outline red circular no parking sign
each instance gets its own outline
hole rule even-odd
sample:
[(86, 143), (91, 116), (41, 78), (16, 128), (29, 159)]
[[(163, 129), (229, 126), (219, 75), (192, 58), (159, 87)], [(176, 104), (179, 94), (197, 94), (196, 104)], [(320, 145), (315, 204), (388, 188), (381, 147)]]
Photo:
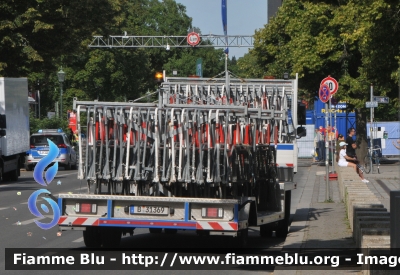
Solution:
[(337, 80), (329, 76), (322, 80), (320, 86), (324, 85), (324, 84), (328, 86), (330, 91), (330, 95), (334, 95), (337, 92), (338, 88), (338, 84)]
[(195, 46), (199, 44), (200, 42), (200, 37), (198, 33), (192, 32), (187, 35), (187, 43), (192, 46)]

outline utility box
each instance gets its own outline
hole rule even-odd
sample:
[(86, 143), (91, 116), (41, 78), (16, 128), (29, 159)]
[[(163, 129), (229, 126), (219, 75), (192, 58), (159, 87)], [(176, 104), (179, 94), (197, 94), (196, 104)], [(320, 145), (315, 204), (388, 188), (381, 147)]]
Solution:
[(0, 127), (4, 136), (0, 137), (1, 155), (4, 156), (9, 156), (24, 153), (30, 149), (29, 140), (30, 133), (29, 126), (29, 114), (28, 91), (28, 83), (27, 78), (12, 78), (0, 77), (0, 109), (1, 123)]

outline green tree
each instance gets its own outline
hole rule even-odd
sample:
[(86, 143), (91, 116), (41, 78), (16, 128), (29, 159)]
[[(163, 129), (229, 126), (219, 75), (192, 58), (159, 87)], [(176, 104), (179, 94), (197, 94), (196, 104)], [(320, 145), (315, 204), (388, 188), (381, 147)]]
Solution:
[(64, 132), (69, 133), (69, 131), (68, 122), (64, 119), (63, 119), (56, 117), (39, 119), (35, 117), (35, 116), (32, 112), (30, 115), (30, 134), (37, 133), (39, 129), (62, 129)]
[(261, 78), (265, 75), (264, 70), (259, 64), (257, 60), (257, 56), (250, 50), (250, 52), (245, 54), (244, 56), (237, 61), (236, 69), (235, 73), (239, 76), (245, 78)]
[(164, 66), (164, 68), (168, 75), (172, 75), (172, 70), (177, 68), (178, 72), (178, 76), (187, 77), (190, 75), (196, 75), (196, 63), (197, 59), (202, 58), (203, 77), (213, 77), (225, 70), (224, 69), (225, 59), (225, 55), (222, 49), (206, 48), (178, 48), (171, 52), (172, 56)]
[(137, 35), (186, 35), (192, 20), (187, 16), (185, 7), (172, 0), (159, 1), (155, 0), (121, 0), (51, 1), (47, 0), (33, 1), (21, 1), (5, 1), (0, 4), (0, 75), (12, 77), (26, 76), (30, 79), (29, 90), (34, 91), (40, 90), (41, 114), (45, 115), (47, 111), (54, 110), (54, 102), (60, 100), (60, 91), (56, 73), (62, 67), (67, 74), (64, 86), (63, 110), (71, 109), (72, 105), (72, 98), (77, 97), (82, 100), (96, 99), (121, 101), (136, 98), (146, 91), (155, 87), (153, 79), (154, 72), (162, 69), (170, 55), (163, 49), (90, 49), (86, 46), (92, 41), (92, 35), (112, 35), (126, 33)]
[[(370, 83), (374, 83), (375, 95), (385, 95), (391, 97), (392, 105), (378, 108), (376, 113), (377, 119), (394, 120), (397, 108), (399, 107), (397, 86), (400, 42), (399, 38), (399, 18), (400, 2), (390, 0), (378, 0), (362, 1), (358, 0), (334, 2), (330, 1), (307, 1), (285, 0), (277, 14), (264, 29), (257, 31), (255, 37), (255, 47), (251, 52), (255, 57), (260, 67), (264, 69), (267, 74), (281, 76), (286, 70), (294, 77), (295, 73), (299, 73), (299, 87), (304, 95), (310, 97), (315, 97), (321, 80), (329, 74), (339, 80), (339, 91), (334, 95), (337, 99), (347, 101), (351, 109), (355, 109), (357, 114), (358, 142), (364, 150), (366, 146), (366, 131), (365, 124), (369, 110), (365, 108), (365, 102), (369, 101)], [(381, 108), (385, 108), (385, 113), (381, 112)]]
[(64, 0), (60, 1), (52, 1), (48, 0), (34, 1), (20, 0), (22, 1), (2, 1), (0, 5), (0, 35), (1, 39), (0, 48), (0, 75), (5, 76), (16, 77), (29, 75), (30, 73), (50, 70), (55, 71), (54, 61), (63, 56), (67, 57), (81, 51), (83, 38), (91, 35), (93, 31), (106, 25), (114, 22), (114, 17), (118, 9), (118, 1), (101, 0), (91, 1)]

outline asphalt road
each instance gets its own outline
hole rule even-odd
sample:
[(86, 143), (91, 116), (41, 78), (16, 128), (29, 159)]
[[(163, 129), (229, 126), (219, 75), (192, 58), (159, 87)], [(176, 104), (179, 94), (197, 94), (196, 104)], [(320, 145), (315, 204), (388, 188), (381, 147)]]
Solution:
[[(65, 171), (61, 168), (56, 177), (49, 186), (43, 187), (34, 181), (32, 172), (22, 171), (18, 182), (0, 182), (0, 274), (28, 274), (32, 275), (41, 274), (97, 274), (110, 274), (110, 271), (81, 271), (77, 270), (71, 271), (46, 271), (42, 270), (18, 271), (5, 270), (5, 248), (46, 248), (50, 251), (55, 248), (80, 249), (87, 251), (84, 245), (81, 231), (65, 231), (58, 237), (58, 226), (45, 230), (39, 228), (34, 221), (38, 219), (29, 211), (27, 204), (29, 196), (38, 189), (47, 188), (55, 197), (59, 193), (73, 192), (78, 193), (86, 193), (86, 182), (77, 179), (77, 171)], [(134, 236), (124, 236), (121, 242), (121, 249), (128, 250), (132, 253), (145, 250), (153, 252), (163, 251), (163, 253), (171, 249), (176, 249), (187, 252), (200, 252), (208, 251), (212, 253), (221, 249), (234, 248), (233, 238), (221, 236), (200, 237), (191, 231), (178, 231), (177, 235), (157, 234), (150, 234), (147, 229), (135, 229)], [(249, 228), (248, 248), (265, 249), (280, 248), (285, 240), (281, 238), (260, 238), (258, 228)], [(201, 265), (198, 270), (186, 271), (162, 271), (146, 270), (138, 271), (142, 274), (154, 273), (165, 274), (199, 274), (203, 273), (212, 274), (240, 274), (252, 272), (260, 272), (261, 270), (210, 271), (201, 271)], [(291, 212), (294, 213), (302, 190), (298, 188), (292, 192), (292, 203)], [(132, 270), (114, 271), (113, 274), (132, 274)], [(50, 216), (41, 220), (46, 223), (50, 222)]]

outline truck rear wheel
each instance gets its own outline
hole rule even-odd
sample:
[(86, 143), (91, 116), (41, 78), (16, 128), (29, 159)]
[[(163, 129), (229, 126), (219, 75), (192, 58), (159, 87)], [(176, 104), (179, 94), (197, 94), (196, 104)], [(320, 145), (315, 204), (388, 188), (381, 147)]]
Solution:
[(162, 228), (149, 228), (149, 232), (153, 234), (157, 234), (162, 233)]
[(18, 181), (19, 174), (19, 170), (18, 170), (19, 168), (16, 169), (12, 171), (8, 173), (10, 173), (10, 177), (9, 175), (11, 181)]
[(287, 190), (289, 191), (285, 191), (285, 216), (283, 220), (279, 221), (278, 226), (278, 227), (276, 230), (276, 237), (281, 238), (286, 238), (289, 230), (288, 231), (290, 215), (291, 199), (291, 190)]
[(238, 232), (238, 236), (236, 242), (237, 240), (237, 247), (241, 248), (245, 248), (247, 246), (248, 238), (248, 228), (244, 229), (243, 229), (239, 231)]
[(122, 233), (120, 229), (116, 228), (102, 228), (101, 236), (103, 248), (115, 248), (119, 247), (121, 239)]
[(179, 230), (175, 229), (164, 229), (165, 234), (173, 235), (178, 233), (176, 232)]
[(83, 231), (83, 236), (84, 242), (86, 247), (91, 248), (97, 248), (101, 247), (102, 242), (102, 238), (100, 228), (92, 227), (87, 227), (85, 231)]
[(263, 237), (272, 237), (273, 230), (269, 224), (265, 224), (260, 226), (260, 236)]
[(13, 181), (17, 181), (19, 176), (18, 174), (18, 170), (16, 169), (14, 170), (13, 170), (9, 172), (3, 174), (3, 179), (6, 180)]

